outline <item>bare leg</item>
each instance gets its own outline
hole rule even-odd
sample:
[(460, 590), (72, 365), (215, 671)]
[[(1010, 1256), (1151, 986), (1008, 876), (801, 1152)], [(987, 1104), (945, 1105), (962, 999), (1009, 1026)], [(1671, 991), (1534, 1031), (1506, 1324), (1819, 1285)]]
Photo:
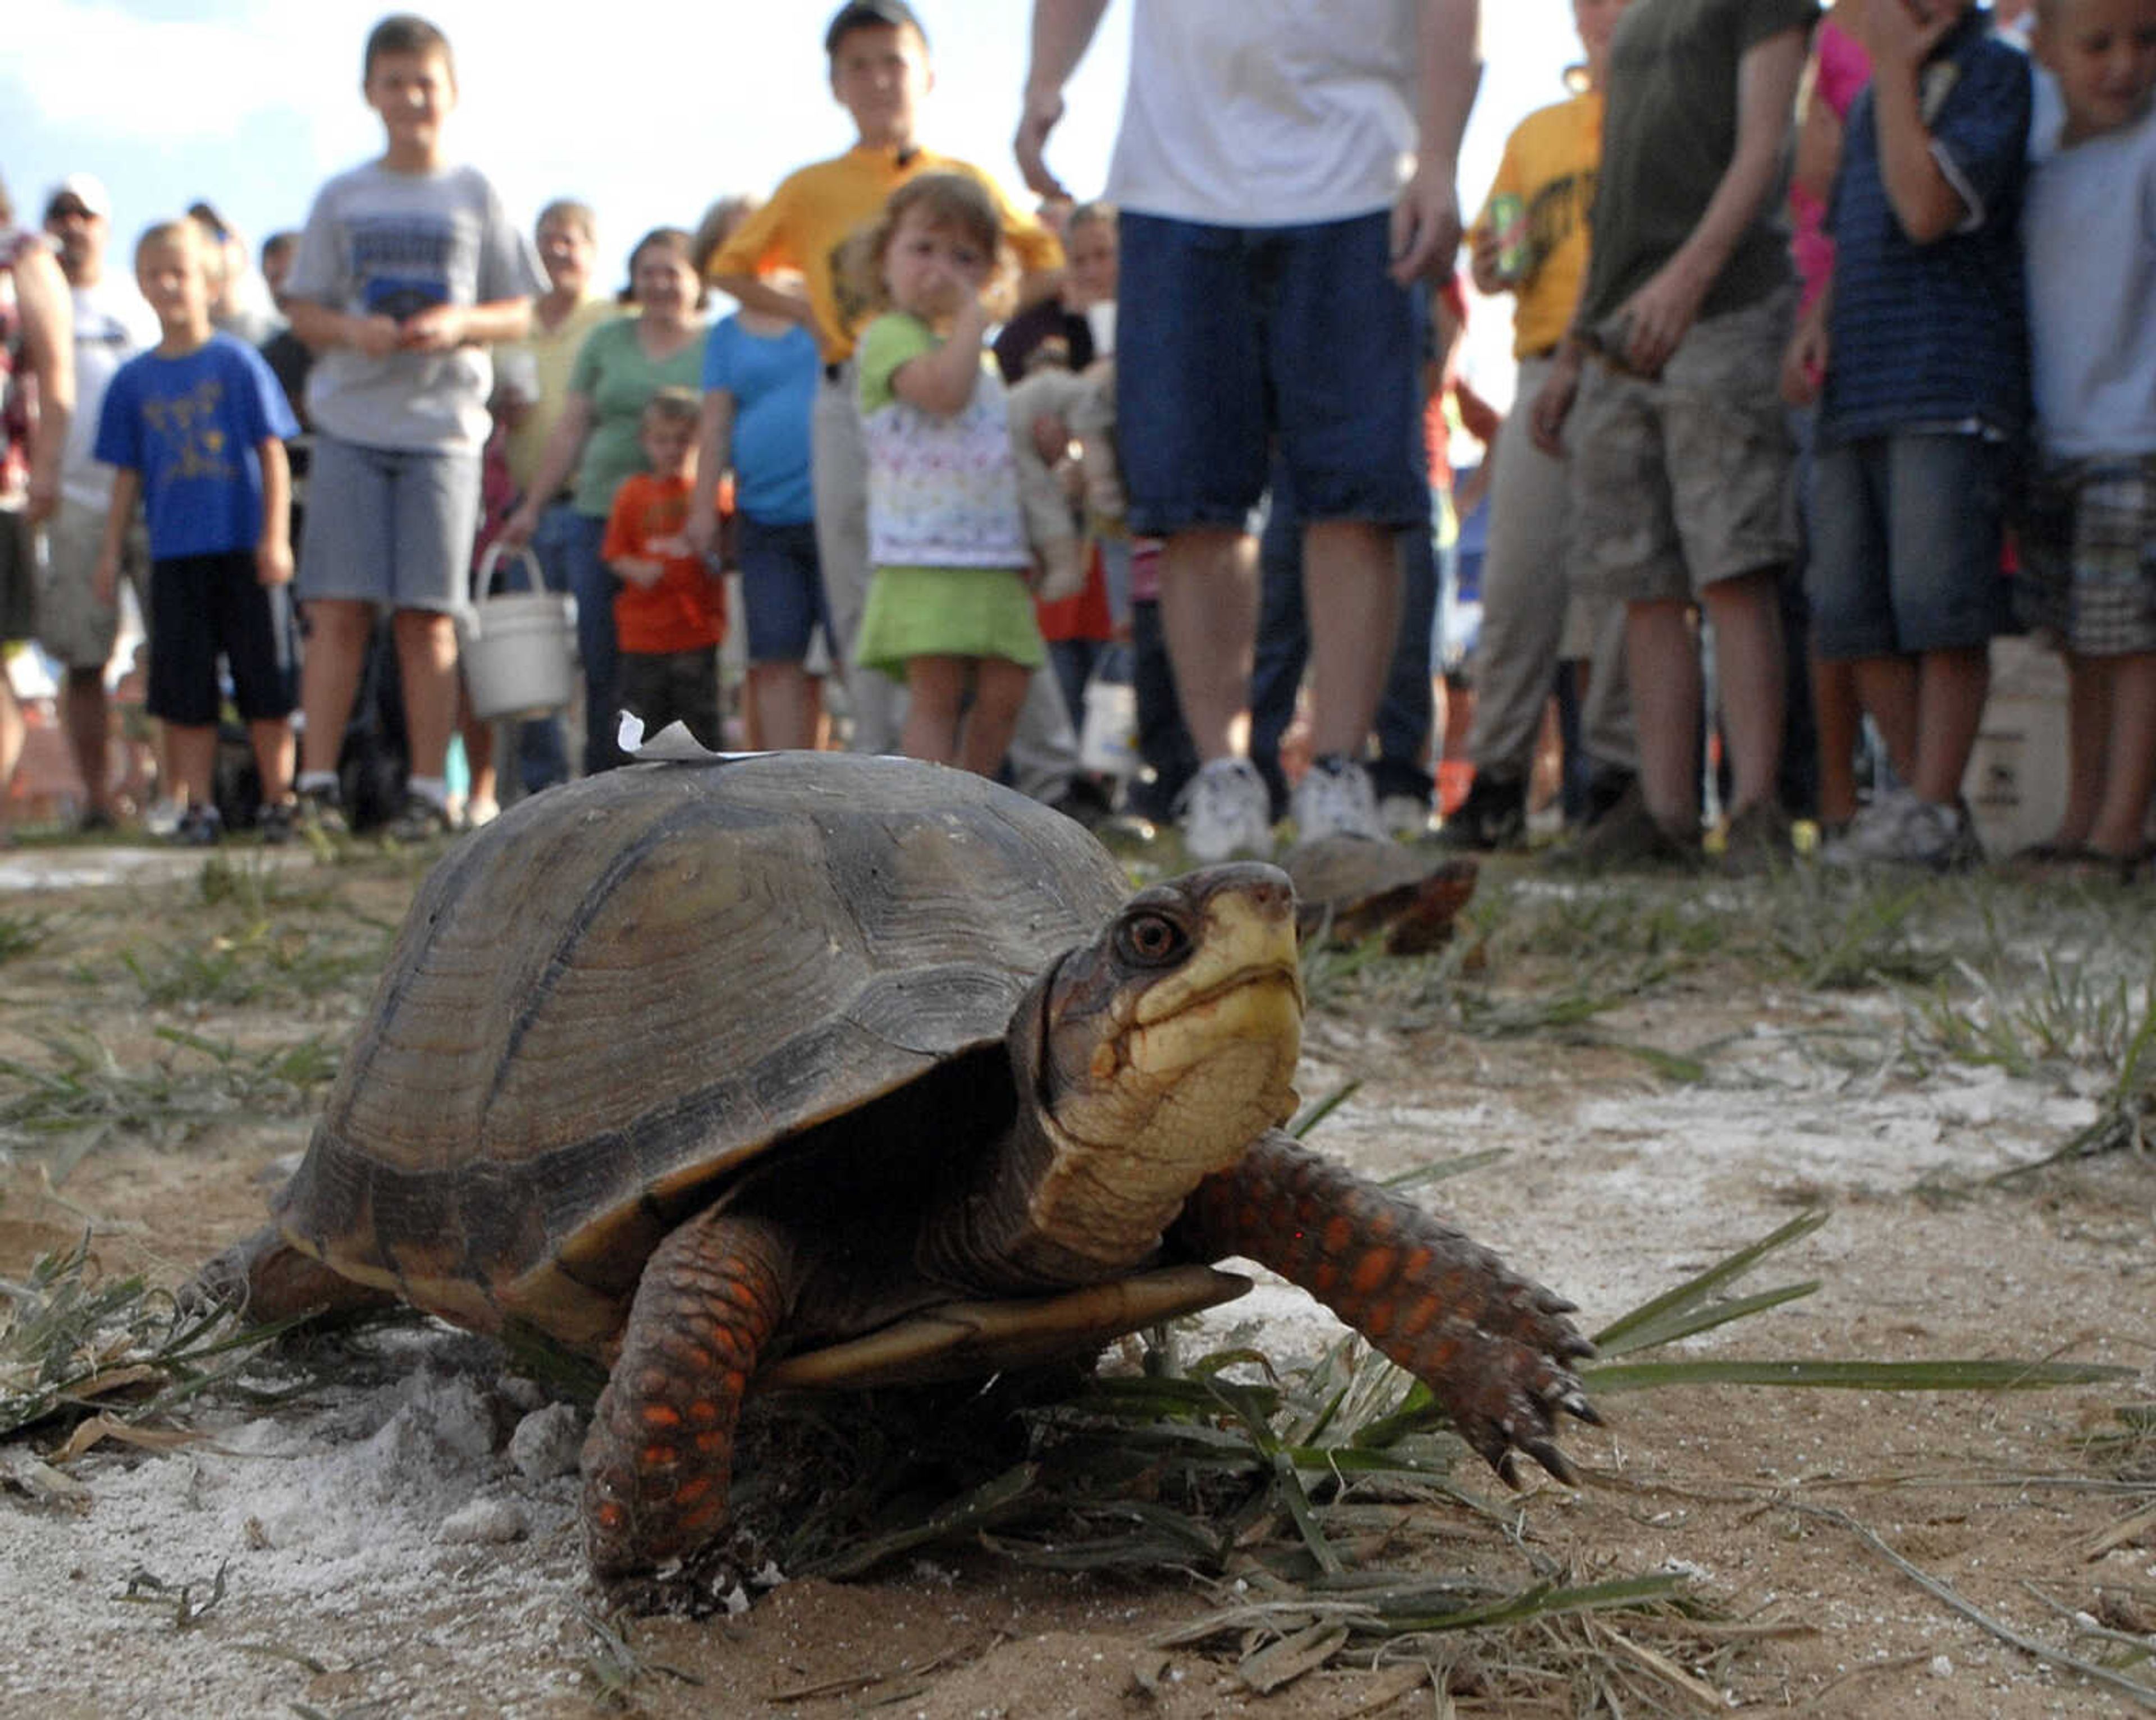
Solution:
[(165, 728), (178, 799), (185, 805), (205, 807), (214, 804), (213, 778), (218, 732), (214, 725), (184, 725), (168, 721)]
[(304, 771), (334, 773), (337, 768), (344, 737), (362, 676), (373, 623), (372, 607), (354, 600), (323, 598), (310, 602), (305, 607), (309, 629), (302, 660), (301, 706), (305, 719), (301, 757)]
[(71, 756), (85, 789), (86, 810), (92, 814), (110, 815), (111, 798), (110, 776), (110, 709), (101, 668), (68, 668), (59, 690), (59, 714)]
[(908, 706), (901, 735), (901, 749), (906, 757), (941, 763), (953, 763), (958, 757), (957, 729), (960, 707), (967, 682), (967, 660), (948, 656), (919, 656), (907, 660)]
[(815, 700), (810, 678), (799, 661), (772, 661), (751, 665), (748, 670), (749, 705), (757, 726), (755, 747), (776, 750), (805, 748), (816, 745)]
[(1599, 1420), (1565, 1363), (1594, 1352), (1563, 1317), (1572, 1305), (1511, 1271), (1496, 1256), (1412, 1204), (1310, 1151), (1280, 1131), (1270, 1131), (1231, 1168), (1207, 1178), (1187, 1206), (1175, 1237), (1207, 1260), (1231, 1254), (1257, 1260), (1306, 1290), (1433, 1390), (1467, 1440), (1509, 1482), (1514, 1480), (1514, 1452), (1522, 1450), (1563, 1480), (1572, 1471), (1553, 1441), (1558, 1413)]
[(749, 1379), (787, 1307), (794, 1264), (782, 1236), (757, 1220), (709, 1213), (690, 1221), (663, 1240), (644, 1271), (608, 1385), (598, 1401), (583, 1452), (584, 1528), (592, 1569), (603, 1578), (624, 1575), (696, 1551), (714, 1539), (725, 1522), (737, 1419)]
[(1312, 644), (1312, 747), (1315, 754), (1360, 757), (1374, 721), (1399, 630), (1401, 580), (1393, 530), (1365, 521), (1334, 521), (1312, 523), (1305, 531), (1304, 574)]
[(1703, 593), (1703, 607), (1712, 622), (1722, 727), (1727, 748), (1732, 776), (1731, 812), (1775, 802), (1786, 711), (1785, 664), (1782, 639), (1779, 572), (1770, 568), (1710, 584)]
[(1853, 760), (1861, 728), (1861, 711), (1854, 676), (1847, 662), (1824, 660), (1815, 653), (1810, 662), (1819, 752), (1819, 816), (1822, 824), (1846, 824), (1856, 815), (1857, 804)]
[(291, 725), (287, 718), (254, 720), (249, 724), (249, 739), (261, 784), (262, 802), (265, 806), (280, 804), (292, 799), (297, 742)]
[(1981, 648), (1923, 652), (1918, 664), (1918, 727), (1915, 770), (1910, 782), (1920, 799), (1949, 807), (1957, 803), (1981, 721), (1990, 681), (1989, 649)]
[[(1185, 723), (1202, 763), (1239, 755), (1245, 742), (1258, 606), (1255, 555), (1245, 534), (1231, 528), (1208, 528), (1183, 531), (1169, 537), (1164, 545), (1160, 586), (1160, 612)], [(1371, 698), (1374, 701), (1382, 673), (1372, 675)]]
[(412, 775), (439, 778), (444, 773), (449, 739), (454, 727), (459, 691), (456, 671), (457, 646), (453, 619), (444, 613), (402, 608), (394, 614), (393, 628), (403, 685)]
[[(26, 728), (21, 711), (3, 667), (0, 665), (0, 844), (12, 839), (11, 798), (14, 777), (26, 740)], [(5, 522), (0, 522), (0, 529), (7, 529)]]
[(2156, 654), (2137, 653), (2110, 660), (2110, 721), (2102, 809), (2088, 835), (2089, 845), (2103, 854), (2122, 856), (2138, 855), (2145, 845), (2146, 823), (2152, 792), (2156, 792)]
[(1698, 723), (1702, 678), (1687, 606), (1676, 599), (1630, 602), (1626, 613), (1626, 664), (1639, 744), (1640, 788), (1650, 812), (1671, 833), (1696, 833), (1699, 824)]
[(976, 774), (992, 777), (998, 771), (1009, 747), (1031, 680), (1031, 671), (1004, 659), (987, 658), (974, 660), (973, 701), (964, 719), (957, 762)]
[(481, 803), (491, 805), (498, 804), (495, 724), (478, 718), (460, 689), (456, 728), (463, 744), (469, 778), (466, 806)]
[(1918, 740), (1919, 678), (1916, 660), (1907, 656), (1890, 655), (1855, 660), (1851, 666), (1861, 705), (1878, 730), (1893, 772), (1906, 783), (1913, 783), (1917, 769)]
[(2087, 845), (2103, 800), (2112, 723), (2112, 688), (2110, 660), (2069, 653), (2066, 658), (2068, 696), (2067, 795), (2061, 822), (2047, 845), (2064, 854)]

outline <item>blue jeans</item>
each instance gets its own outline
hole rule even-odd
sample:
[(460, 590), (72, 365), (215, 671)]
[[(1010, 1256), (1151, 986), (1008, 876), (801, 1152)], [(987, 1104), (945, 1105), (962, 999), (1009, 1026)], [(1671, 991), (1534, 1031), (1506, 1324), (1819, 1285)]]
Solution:
[[(564, 723), (560, 714), (551, 714), (518, 723), (516, 742), (519, 781), (524, 793), (533, 793), (568, 780), (569, 767)], [(565, 593), (571, 589), (567, 542), (579, 517), (569, 505), (557, 502), (542, 510), (529, 545), (548, 590)], [(526, 578), (521, 557), (505, 557), (502, 562), (504, 583), (511, 589), (523, 589)]]
[(765, 524), (744, 513), (738, 517), (738, 555), (747, 659), (752, 665), (803, 662), (808, 655), (814, 630), (820, 626), (828, 642), (834, 636), (825, 605), (814, 522)]
[(600, 554), (607, 521), (566, 507), (547, 511), (567, 516), (562, 535), (562, 552), (567, 572), (568, 588), (578, 602), (577, 627), (586, 697), (585, 748), (583, 769), (586, 776), (617, 767), (627, 761), (617, 743), (620, 706), (619, 655), (613, 608), (614, 578)]
[(1903, 432), (1820, 447), (1815, 453), (1810, 489), (1811, 561), (1806, 577), (1819, 653), (1830, 661), (1984, 647), (2006, 625), (2005, 586), (1999, 568), (2012, 449), (1975, 434)]
[[(1260, 542), (1261, 598), (1250, 690), (1250, 758), (1267, 782), (1276, 821), (1286, 814), (1289, 790), (1278, 758), (1281, 742), (1292, 719), (1309, 647), (1303, 572), (1303, 526), (1285, 465), (1276, 463), (1271, 500)], [(1437, 565), (1427, 525), (1399, 531), (1396, 539), (1402, 575), (1402, 603), (1398, 637), (1375, 722), (1378, 755), (1369, 773), (1378, 798), (1402, 795), (1429, 801), (1435, 783), (1424, 762), (1435, 723), (1430, 649), (1437, 603)]]
[(1157, 600), (1137, 600), (1132, 604), (1132, 676), (1137, 713), (1136, 746), (1142, 761), (1152, 774), (1131, 782), (1126, 802), (1132, 813), (1157, 823), (1172, 822), (1176, 814), (1176, 801), (1200, 767), (1195, 747), (1184, 721)]

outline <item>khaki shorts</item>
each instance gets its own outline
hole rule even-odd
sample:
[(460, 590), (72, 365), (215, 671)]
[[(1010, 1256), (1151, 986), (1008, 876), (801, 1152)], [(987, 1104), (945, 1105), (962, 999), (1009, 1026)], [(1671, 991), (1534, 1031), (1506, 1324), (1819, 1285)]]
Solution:
[(1650, 381), (1616, 371), (1599, 359), (1589, 360), (1568, 429), (1573, 517), (1572, 563), (1574, 593), (1620, 602), (1691, 598), (1714, 583), (1790, 563), (1797, 553), (1789, 499), (1795, 455), (1779, 393), (1779, 364), (1790, 333), (1794, 294), (1789, 291), (1695, 325), (1659, 377)]
[[(117, 635), (119, 605), (99, 604), (94, 593), (95, 572), (104, 541), (107, 512), (64, 499), (58, 511), (43, 524), (44, 556), (36, 572), (35, 638), (53, 659), (69, 669), (104, 669), (112, 655)], [(122, 552), (121, 574), (134, 588), (147, 626), (146, 547), (141, 530), (136, 526), (128, 532)]]

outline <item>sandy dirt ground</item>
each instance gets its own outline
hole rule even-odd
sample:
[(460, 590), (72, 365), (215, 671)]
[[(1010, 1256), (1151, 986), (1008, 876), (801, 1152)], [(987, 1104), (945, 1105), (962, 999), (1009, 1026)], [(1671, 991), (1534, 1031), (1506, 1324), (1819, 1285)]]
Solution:
[[(1362, 1083), (1313, 1138), (1376, 1176), (1489, 1148), (1504, 1158), (1417, 1194), (1579, 1305), (1589, 1331), (1812, 1207), (1828, 1219), (1739, 1287), (1820, 1280), (1817, 1293), (1686, 1344), (1682, 1354), (1789, 1359), (2036, 1358), (2116, 1364), (2123, 1378), (2046, 1391), (1949, 1394), (1692, 1386), (1604, 1395), (1609, 1428), (1567, 1430), (1584, 1485), (1537, 1484), (1512, 1502), (1471, 1462), (1456, 1477), (1496, 1514), (1428, 1499), (1368, 1510), (1376, 1565), (1507, 1587), (1679, 1573), (1699, 1618), (1616, 1615), (1555, 1639), (1530, 1628), (1354, 1643), (1265, 1695), (1240, 1670), (1262, 1631), (1181, 1637), (1258, 1592), (1236, 1571), (1070, 1575), (1029, 1568), (978, 1544), (938, 1547), (852, 1581), (778, 1580), (740, 1613), (699, 1620), (613, 1617), (583, 1579), (575, 1516), (578, 1412), (505, 1375), (490, 1346), (440, 1327), (400, 1327), (358, 1340), (342, 1377), (274, 1410), (213, 1399), (182, 1418), (196, 1442), (156, 1452), (105, 1441), (52, 1479), (49, 1430), (0, 1446), (0, 1716), (212, 1715), (898, 1715), (936, 1720), (1608, 1712), (1598, 1687), (1625, 1692), (1624, 1712), (2032, 1717), (2130, 1714), (2156, 1705), (2046, 1659), (2066, 1654), (2156, 1685), (2156, 1435), (2123, 1438), (2121, 1412), (2156, 1400), (2156, 1167), (2123, 1150), (1993, 1184), (1994, 1173), (2043, 1158), (2090, 1119), (2115, 1072), (2065, 1057), (2015, 1070), (1943, 1050), (1918, 989), (1822, 987), (1757, 962), (1693, 959), (1608, 996), (1586, 1023), (1500, 1016), (1583, 982), (1562, 927), (1528, 949), (1491, 933), (1486, 954), (1448, 969), (1490, 1004), (1470, 1022), (1415, 966), (1383, 963), (1317, 984), (1301, 1087), (1311, 1097)], [(283, 872), (209, 908), (197, 871), (52, 880), (52, 864), (1, 881), (0, 927), (22, 934), (0, 977), (0, 1105), (14, 1105), (85, 1043), (121, 1069), (191, 1069), (187, 1035), (239, 1057), (308, 1040), (334, 1052), (352, 1033), (416, 865)], [(264, 1104), (153, 1127), (124, 1115), (90, 1144), (13, 1125), (0, 1138), (0, 1279), (88, 1235), (98, 1269), (169, 1283), (260, 1220), (264, 1167), (305, 1142), (305, 1106)], [(1978, 894), (1953, 911), (2041, 943), (2030, 970), (2149, 981), (2150, 921), (2113, 901), (2023, 903)], [(1210, 1316), (1210, 1338), (1255, 1342), (1284, 1365), (1317, 1353), (1338, 1331), (1276, 1284)], [(286, 947), (283, 986), (221, 1001), (151, 982), (222, 952), (228, 978), (261, 955), (248, 938)], [(1522, 874), (1486, 877), (1483, 901), (1547, 916), (1552, 886)], [(1622, 896), (1617, 916), (1673, 913), (1686, 890)], [(1760, 916), (1759, 886), (1720, 886), (1712, 913)], [(1948, 968), (1940, 982), (1981, 1003), (1984, 988)]]

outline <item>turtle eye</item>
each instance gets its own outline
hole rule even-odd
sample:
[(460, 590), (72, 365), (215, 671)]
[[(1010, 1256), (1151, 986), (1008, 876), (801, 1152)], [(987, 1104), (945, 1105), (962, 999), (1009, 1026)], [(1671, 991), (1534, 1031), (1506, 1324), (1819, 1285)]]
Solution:
[(1132, 916), (1119, 928), (1116, 940), (1118, 953), (1127, 963), (1141, 967), (1163, 967), (1179, 960), (1188, 951), (1189, 941), (1182, 927), (1166, 914), (1149, 911)]

